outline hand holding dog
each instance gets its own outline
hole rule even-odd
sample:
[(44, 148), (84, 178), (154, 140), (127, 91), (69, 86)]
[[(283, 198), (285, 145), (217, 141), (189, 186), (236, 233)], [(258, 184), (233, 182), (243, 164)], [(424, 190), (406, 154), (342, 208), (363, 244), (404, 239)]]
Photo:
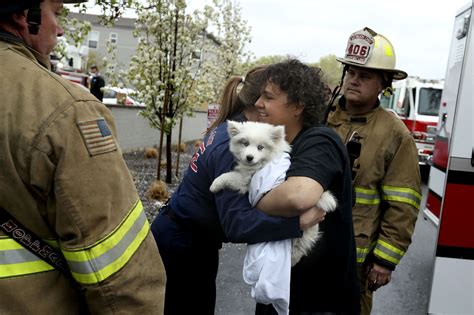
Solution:
[(316, 206), (314, 206), (302, 214), (300, 216), (300, 227), (303, 231), (304, 230), (322, 222), (325, 218), (326, 213), (327, 212)]

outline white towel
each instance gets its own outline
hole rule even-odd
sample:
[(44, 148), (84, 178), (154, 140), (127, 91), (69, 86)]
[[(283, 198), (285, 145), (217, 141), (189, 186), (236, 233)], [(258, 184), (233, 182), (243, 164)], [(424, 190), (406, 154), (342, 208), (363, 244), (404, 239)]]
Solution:
[[(279, 315), (289, 314), (290, 277), (291, 271), (291, 261), (292, 239), (286, 240), (260, 243), (248, 245), (244, 260), (243, 273), (244, 281), (251, 286), (251, 295), (258, 303), (267, 304), (271, 303)], [(251, 182), (249, 192), (249, 201), (254, 207), (262, 197), (266, 193), (281, 183), (285, 180), (286, 172), (290, 165), (290, 157), (288, 153), (284, 153), (279, 157), (270, 162), (263, 168), (253, 175)]]

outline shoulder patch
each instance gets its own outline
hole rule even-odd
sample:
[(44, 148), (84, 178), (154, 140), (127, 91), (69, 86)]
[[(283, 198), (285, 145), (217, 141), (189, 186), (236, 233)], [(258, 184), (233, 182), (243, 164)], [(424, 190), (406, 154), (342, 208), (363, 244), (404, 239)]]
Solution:
[(86, 146), (91, 157), (92, 156), (97, 155), (117, 150), (117, 146), (110, 130), (104, 118), (99, 118), (99, 119), (87, 121), (79, 122), (78, 126)]

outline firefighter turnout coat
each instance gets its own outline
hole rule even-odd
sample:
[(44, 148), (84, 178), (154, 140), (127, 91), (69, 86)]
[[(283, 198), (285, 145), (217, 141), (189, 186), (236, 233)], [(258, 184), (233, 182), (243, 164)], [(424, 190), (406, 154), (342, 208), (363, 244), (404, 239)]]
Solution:
[[(421, 182), (418, 161), (417, 149), (413, 138), (401, 120), (391, 113), (378, 106), (365, 114), (352, 116), (338, 104), (335, 111), (328, 116), (328, 125), (336, 131), (346, 143), (351, 139), (361, 142), (360, 156), (354, 161), (353, 172), (357, 175), (352, 179), (356, 197), (356, 203), (353, 209), (353, 216), (357, 250), (357, 261), (361, 266), (368, 257), (393, 271), (405, 253), (411, 241), (421, 201)], [(340, 98), (340, 103), (344, 102), (344, 98)]]
[[(5, 209), (27, 228), (63, 253), (75, 282), (70, 281), (58, 271), (1, 231), (0, 240), (0, 314), (74, 314), (91, 312), (97, 314), (161, 314), (163, 310), (165, 275), (161, 259), (133, 181), (117, 144), (115, 126), (110, 111), (87, 91), (51, 72), (49, 62), (22, 42), (2, 33), (0, 37), (0, 166), (0, 206)], [(29, 245), (29, 237), (20, 230), (15, 234), (23, 244)]]

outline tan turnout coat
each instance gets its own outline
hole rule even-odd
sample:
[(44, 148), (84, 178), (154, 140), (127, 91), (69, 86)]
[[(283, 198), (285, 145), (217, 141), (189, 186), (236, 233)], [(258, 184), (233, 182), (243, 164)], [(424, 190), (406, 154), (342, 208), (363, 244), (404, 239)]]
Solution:
[(87, 91), (51, 72), (49, 62), (23, 43), (2, 38), (0, 44), (0, 206), (6, 209), (29, 229), (62, 251), (77, 283), (82, 290), (76, 290), (62, 274), (32, 254), (1, 231), (0, 240), (0, 314), (78, 314), (86, 307), (94, 314), (161, 314), (163, 310), (165, 283), (164, 268), (155, 242), (149, 230), (149, 225), (132, 179), (117, 143), (115, 126), (110, 111)]
[(413, 137), (400, 119), (379, 106), (364, 115), (352, 116), (338, 104), (336, 110), (329, 115), (328, 125), (336, 131), (346, 143), (355, 131), (359, 137), (362, 146), (360, 157), (355, 161), (353, 169), (357, 173), (353, 183), (356, 194), (356, 204), (353, 209), (353, 216), (357, 250), (357, 259), (359, 264), (363, 264), (366, 258), (370, 255), (393, 270), (405, 253), (410, 243), (421, 201), (421, 182), (418, 161), (417, 149)]

